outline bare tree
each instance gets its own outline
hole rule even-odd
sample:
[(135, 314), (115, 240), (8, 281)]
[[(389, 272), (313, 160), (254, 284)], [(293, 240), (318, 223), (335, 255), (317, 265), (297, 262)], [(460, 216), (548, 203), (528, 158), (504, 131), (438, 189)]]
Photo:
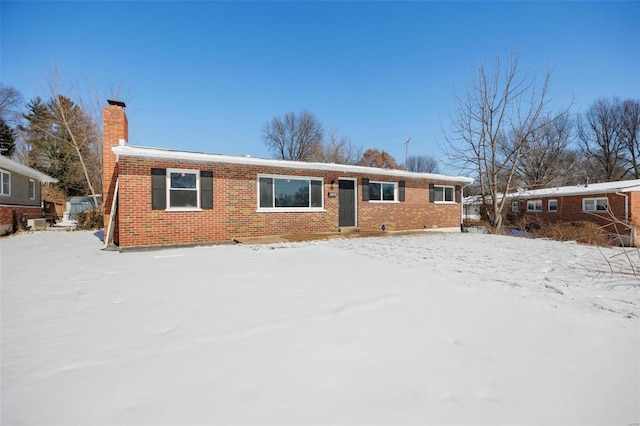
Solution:
[(521, 76), (518, 69), (520, 55), (512, 54), (503, 71), (499, 56), (496, 60), (494, 74), (490, 75), (483, 63), (478, 66), (478, 76), (472, 80), (472, 86), (463, 97), (456, 95), (458, 107), (452, 119), (453, 137), (445, 136), (448, 147), (448, 158), (463, 170), (471, 171), (477, 174), (483, 198), (489, 206), (495, 228), (500, 229), (502, 222), (502, 213), (508, 199), (502, 195), (511, 192), (516, 174), (516, 168), (525, 152), (527, 142), (539, 128), (544, 110), (548, 103), (547, 97), (552, 69), (548, 69), (539, 86), (537, 77)]
[(58, 185), (68, 195), (84, 195), (89, 192), (97, 209), (99, 205), (94, 187), (101, 185), (101, 168), (97, 153), (102, 144), (98, 125), (82, 106), (72, 101), (61, 89), (59, 75), (55, 67), (48, 82), (50, 98), (46, 103), (39, 98), (34, 99), (27, 105), (28, 113), (24, 115), (27, 124), (21, 127), (27, 162), (30, 166), (43, 171), (58, 179)]
[(621, 125), (619, 99), (611, 101), (601, 97), (593, 103), (577, 121), (577, 134), (584, 152), (587, 157), (598, 164), (602, 175), (594, 178), (610, 181), (621, 179), (626, 174), (623, 165), (625, 158), (625, 147), (620, 137)]
[(324, 135), (323, 126), (313, 114), (305, 109), (303, 109), (297, 114), (293, 112), (286, 113), (283, 117), (277, 116), (263, 126), (263, 139), (266, 145), (276, 158), (287, 160), (304, 161), (310, 161), (321, 146)]
[(15, 128), (20, 124), (21, 118), (20, 110), (23, 104), (22, 94), (16, 89), (12, 87), (0, 84), (0, 117), (6, 124)]
[(439, 168), (437, 160), (433, 157), (429, 156), (418, 155), (416, 156), (410, 156), (407, 158), (404, 166), (406, 170), (414, 172), (429, 173), (439, 173)]
[(553, 117), (546, 115), (540, 118), (540, 123), (525, 142), (522, 158), (516, 166), (517, 177), (520, 184), (530, 189), (542, 188), (553, 184), (560, 185), (572, 170), (574, 165), (567, 154), (568, 147), (571, 141), (572, 121), (569, 116), (566, 112)]
[(627, 99), (621, 103), (619, 107), (620, 121), (619, 137), (622, 144), (625, 148), (626, 154), (626, 158), (625, 162), (627, 166), (627, 172), (632, 174), (635, 179), (640, 179), (640, 142), (639, 138), (640, 130), (640, 100)]
[(362, 155), (362, 147), (356, 147), (351, 141), (349, 137), (342, 135), (338, 135), (337, 130), (333, 128), (328, 132), (328, 141), (325, 143), (320, 145), (312, 157), (312, 161), (340, 164), (356, 164), (360, 159)]

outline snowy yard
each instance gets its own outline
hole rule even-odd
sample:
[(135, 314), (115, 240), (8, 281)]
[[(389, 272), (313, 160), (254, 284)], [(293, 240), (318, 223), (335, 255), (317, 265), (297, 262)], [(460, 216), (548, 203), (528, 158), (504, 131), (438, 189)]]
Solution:
[(254, 424), (294, 425), (439, 424), (628, 425), (640, 422), (640, 281), (634, 277), (610, 275), (606, 259), (618, 251), (550, 241), (475, 234), (459, 234), (349, 239), (267, 245), (230, 245), (129, 253), (103, 252), (101, 242), (90, 232), (40, 232), (1, 238), (1, 425), (201, 425)]

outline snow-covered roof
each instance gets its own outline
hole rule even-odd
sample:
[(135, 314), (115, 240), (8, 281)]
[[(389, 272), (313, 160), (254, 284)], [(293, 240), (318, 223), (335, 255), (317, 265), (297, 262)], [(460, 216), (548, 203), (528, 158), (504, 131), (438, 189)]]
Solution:
[(28, 177), (39, 181), (43, 183), (57, 183), (58, 180), (43, 173), (37, 170), (21, 164), (9, 159), (5, 156), (0, 155), (0, 168), (8, 171), (23, 175)]
[(511, 198), (525, 198), (540, 197), (559, 196), (582, 195), (605, 193), (625, 192), (640, 191), (640, 179), (632, 180), (610, 182), (568, 186), (519, 191), (508, 195)]
[(112, 146), (112, 152), (119, 156), (140, 157), (164, 159), (196, 161), (219, 163), (253, 165), (312, 170), (333, 171), (384, 175), (418, 179), (426, 179), (451, 182), (472, 183), (473, 179), (468, 177), (412, 172), (401, 170), (349, 165), (330, 163), (306, 162), (257, 158), (248, 156), (232, 156), (216, 154), (202, 153), (137, 146), (123, 145)]

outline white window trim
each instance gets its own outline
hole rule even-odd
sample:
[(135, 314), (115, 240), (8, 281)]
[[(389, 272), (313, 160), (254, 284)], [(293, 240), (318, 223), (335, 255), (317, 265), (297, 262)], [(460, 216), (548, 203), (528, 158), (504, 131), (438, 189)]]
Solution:
[[(10, 197), (11, 195), (11, 172), (1, 169), (0, 170), (0, 196), (6, 196)], [(7, 174), (9, 177), (9, 191), (10, 192), (6, 193), (3, 192), (4, 188), (4, 179), (2, 175), (3, 174)]]
[[(292, 212), (325, 212), (326, 210), (324, 206), (324, 198), (325, 185), (324, 178), (321, 177), (311, 176), (277, 175), (273, 174), (258, 174), (256, 180), (256, 199), (257, 207), (256, 212), (279, 212), (283, 213)], [(288, 179), (312, 181), (321, 181), (322, 185), (321, 193), (322, 193), (321, 201), (322, 205), (321, 207), (260, 207), (260, 178), (283, 179)]]
[[(380, 181), (369, 181), (369, 186), (373, 183), (380, 184), (381, 186), (381, 191), (382, 189), (382, 185), (385, 184), (389, 184), (394, 185), (394, 200), (375, 200), (371, 199), (371, 197), (369, 194), (369, 202), (374, 203), (398, 203), (400, 202), (398, 198), (398, 183), (396, 182)], [(381, 193), (381, 198), (382, 196), (382, 191)]]
[[(34, 179), (29, 179), (29, 185), (28, 189), (29, 193), (29, 199), (31, 200), (35, 200), (36, 198), (36, 184)], [(33, 187), (33, 195), (31, 191), (31, 190)]]
[[(537, 199), (533, 200), (527, 200), (527, 212), (542, 212), (542, 200), (540, 199)], [(540, 208), (539, 210), (537, 209), (530, 209), (530, 204), (528, 203), (535, 203), (534, 206), (539, 204)]]
[[(587, 213), (606, 213), (609, 209), (609, 202), (608, 197), (591, 197), (589, 198), (583, 198), (582, 201), (582, 212)], [(597, 207), (597, 203), (601, 200), (606, 200), (607, 205), (607, 209), (605, 210), (598, 210)], [(593, 210), (587, 210), (585, 207), (586, 201), (590, 201), (593, 200), (595, 209)]]
[[(452, 188), (452, 192), (453, 200), (451, 201), (439, 201), (434, 199), (434, 203), (439, 204), (456, 204), (455, 198), (456, 198), (455, 190), (455, 186), (447, 185), (434, 185), (434, 189), (437, 188)], [(443, 195), (446, 195), (446, 191), (443, 191)]]
[[(558, 211), (558, 203), (557, 199), (549, 199), (548, 202), (547, 207), (547, 211), (551, 213), (557, 213)], [(551, 202), (555, 202), (555, 210), (552, 210), (551, 207)]]
[[(165, 210), (169, 212), (188, 211), (202, 211), (200, 204), (201, 200), (200, 185), (200, 170), (194, 169), (171, 169), (167, 168), (166, 171), (166, 202), (167, 206)], [(197, 207), (171, 207), (171, 178), (170, 180), (171, 173), (187, 173), (196, 175), (196, 189)]]

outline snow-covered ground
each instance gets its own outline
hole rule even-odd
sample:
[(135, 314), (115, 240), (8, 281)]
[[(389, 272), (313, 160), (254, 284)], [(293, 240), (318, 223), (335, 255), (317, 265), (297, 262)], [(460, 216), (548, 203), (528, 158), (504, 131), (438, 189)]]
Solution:
[(127, 253), (101, 251), (102, 243), (90, 232), (40, 232), (1, 238), (1, 425), (171, 425), (262, 424), (293, 425), (434, 424), (637, 425), (640, 419), (640, 280), (607, 272), (620, 249), (601, 250), (571, 243), (477, 234), (455, 234), (351, 239), (267, 245), (232, 245)]

